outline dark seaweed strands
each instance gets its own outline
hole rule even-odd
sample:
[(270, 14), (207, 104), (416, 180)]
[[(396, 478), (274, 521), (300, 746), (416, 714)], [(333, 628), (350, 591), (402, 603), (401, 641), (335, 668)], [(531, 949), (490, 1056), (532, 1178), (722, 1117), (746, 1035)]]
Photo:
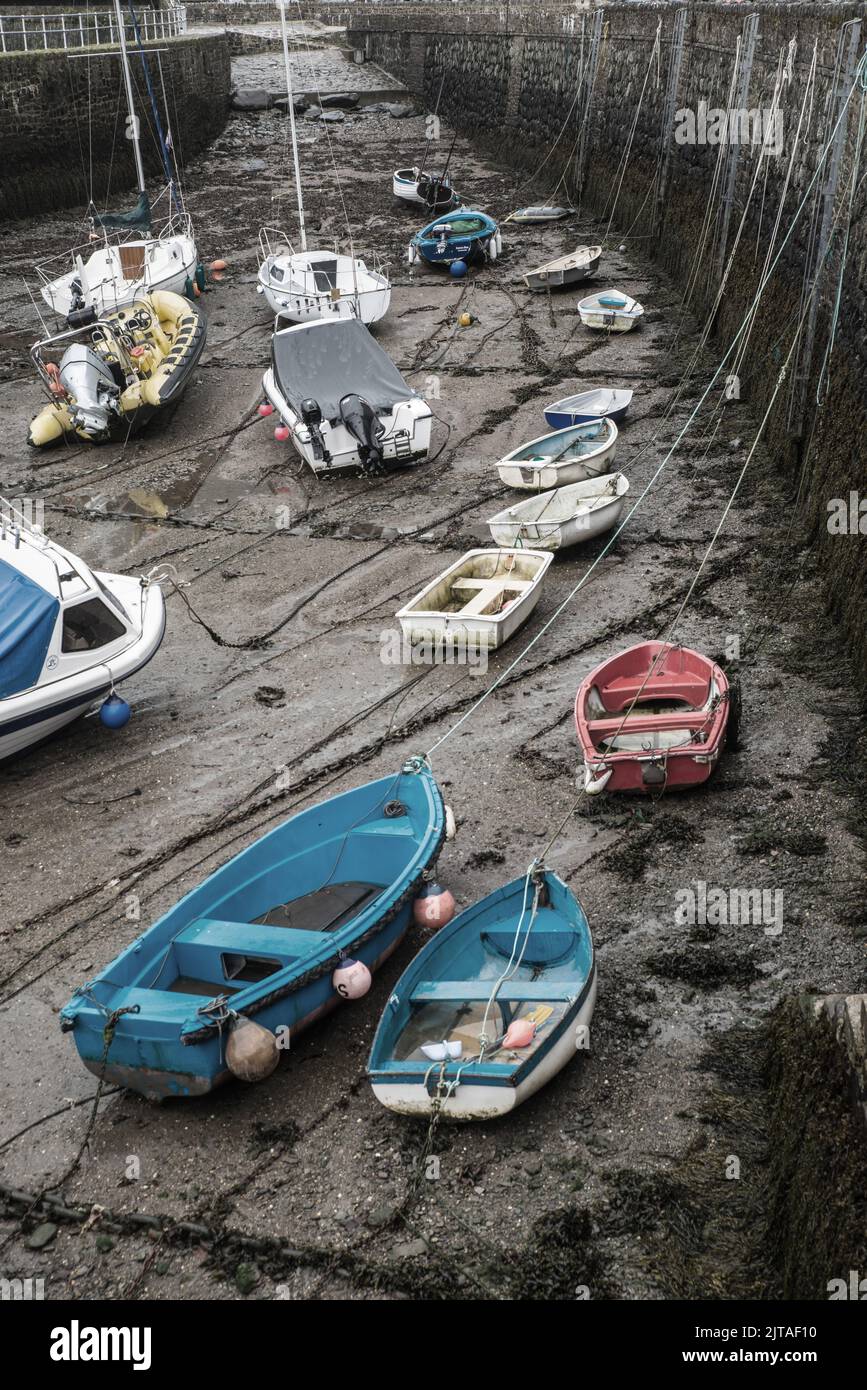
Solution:
[[(397, 916), (404, 906), (416, 896), (432, 866), (436, 863), (445, 839), (445, 820), (438, 839), (432, 849), (424, 866), (387, 911), (383, 914), (360, 936), (353, 941), (353, 949), (361, 946), (377, 934)], [(269, 992), (254, 1001), (241, 1012), (248, 1017), (292, 994), (337, 967), (343, 959), (342, 953), (336, 952), (324, 961), (306, 971), (301, 975)], [(181, 1040), (184, 1045), (190, 1046), (209, 1040), (221, 1032), (221, 1023), (211, 1023), (189, 1033), (182, 1034)]]

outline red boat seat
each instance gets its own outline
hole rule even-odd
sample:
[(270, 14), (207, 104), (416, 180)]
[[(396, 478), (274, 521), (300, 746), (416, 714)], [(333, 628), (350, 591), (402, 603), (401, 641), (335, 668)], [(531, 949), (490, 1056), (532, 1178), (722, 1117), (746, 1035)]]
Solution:
[(604, 738), (620, 733), (627, 733), (633, 735), (664, 730), (687, 730), (703, 728), (709, 729), (714, 722), (715, 714), (709, 711), (703, 712), (690, 709), (675, 713), (641, 715), (635, 712), (626, 721), (622, 714), (603, 719), (590, 720), (587, 725), (588, 730), (594, 738)]
[(676, 673), (657, 672), (647, 680), (647, 673), (616, 678), (600, 688), (599, 694), (604, 707), (612, 713), (619, 713), (635, 700), (683, 700), (691, 709), (700, 709), (706, 702), (709, 696), (709, 680), (686, 672)]

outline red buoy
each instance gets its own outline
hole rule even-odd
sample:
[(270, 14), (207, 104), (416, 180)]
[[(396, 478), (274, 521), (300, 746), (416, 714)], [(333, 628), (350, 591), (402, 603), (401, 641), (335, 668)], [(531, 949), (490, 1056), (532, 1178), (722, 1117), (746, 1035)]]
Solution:
[(425, 886), (413, 903), (413, 917), (417, 925), (440, 929), (454, 918), (456, 906), (454, 898), (450, 891), (444, 888), (435, 881)]
[(282, 443), (289, 439), (290, 435), (289, 427), (281, 424), (274, 429), (274, 438)]
[(270, 402), (265, 401), (259, 405), (258, 410), (259, 416), (264, 418), (273, 414), (274, 408)]

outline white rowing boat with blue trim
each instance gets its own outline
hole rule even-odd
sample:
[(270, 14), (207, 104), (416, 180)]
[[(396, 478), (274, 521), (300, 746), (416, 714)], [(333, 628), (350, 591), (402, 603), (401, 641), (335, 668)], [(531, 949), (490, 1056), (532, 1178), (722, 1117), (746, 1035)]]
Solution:
[(375, 1096), (388, 1108), (399, 1114), (429, 1116), (437, 1103), (445, 1117), (457, 1120), (487, 1120), (509, 1113), (548, 1082), (579, 1052), (587, 1048), (597, 989), (593, 944), (585, 913), (568, 887), (555, 874), (536, 865), (530, 873), (495, 891), (442, 928), (413, 960), (396, 985), (380, 1021), (367, 1068)]
[(589, 328), (606, 330), (610, 332), (626, 332), (634, 328), (646, 312), (639, 302), (614, 290), (606, 290), (579, 300), (578, 311), (583, 324)]

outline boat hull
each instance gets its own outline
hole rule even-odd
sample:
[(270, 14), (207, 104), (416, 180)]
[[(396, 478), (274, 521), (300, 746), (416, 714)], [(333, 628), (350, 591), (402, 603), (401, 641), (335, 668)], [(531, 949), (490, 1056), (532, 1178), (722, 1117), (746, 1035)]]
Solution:
[[(198, 263), (198, 254), (194, 239), (188, 235), (176, 235), (163, 241), (145, 238), (124, 243), (124, 250), (143, 248), (146, 253), (153, 247), (153, 254), (149, 264), (146, 257), (142, 275), (135, 279), (126, 279), (121, 272), (118, 247), (111, 247), (105, 266), (95, 272), (94, 284), (87, 278), (86, 302), (94, 306), (99, 316), (146, 294), (165, 291), (183, 295), (188, 282), (194, 279)], [(73, 307), (72, 283), (81, 276), (77, 268), (62, 276), (41, 286), (41, 293), (44, 300), (57, 316), (65, 319)], [(88, 262), (87, 270), (106, 252), (98, 252)]]
[[(193, 1098), (205, 1095), (233, 1078), (224, 1059), (224, 1040), (218, 1036), (203, 1043), (180, 1049), (188, 1066), (180, 1070), (177, 1065), (179, 1052), (176, 1027), (166, 1027), (164, 1034), (146, 1039), (115, 1035), (108, 1060), (103, 1069), (103, 1042), (101, 1029), (76, 1027), (75, 1040), (79, 1055), (87, 1070), (97, 1077), (104, 1075), (105, 1083), (137, 1091), (148, 1099)], [(330, 975), (322, 977), (294, 995), (256, 1013), (255, 1021), (280, 1036), (280, 1030), (289, 1030), (286, 1036), (292, 1038), (332, 1012), (343, 1000), (334, 992)], [(412, 904), (407, 904), (397, 917), (372, 939), (353, 951), (354, 959), (363, 961), (373, 974), (397, 948), (412, 922)]]
[(114, 685), (130, 677), (147, 665), (159, 648), (164, 637), (166, 620), (164, 598), (158, 586), (152, 584), (148, 590), (148, 601), (141, 633), (124, 651), (104, 664), (62, 680), (38, 687), (0, 701), (0, 763), (44, 741), (88, 712), (96, 703), (106, 697)]
[[(345, 997), (345, 987), (334, 972), (349, 961), (362, 961), (372, 972), (400, 942), (412, 919), (414, 900), (436, 860), (448, 832), (447, 812), (432, 773), (419, 759), (397, 773), (363, 785), (295, 814), (240, 852), (184, 897), (97, 976), (77, 990), (61, 1012), (61, 1029), (71, 1031), (82, 1062), (94, 1073), (152, 1098), (203, 1096), (224, 1081), (232, 1066), (226, 1045), (233, 1016), (251, 1020), (274, 1034), (273, 1062), (301, 1030), (329, 1012)], [(114, 1024), (106, 1053), (103, 1030), (110, 1016)]]
[[(441, 1113), (445, 1119), (458, 1122), (485, 1121), (503, 1117), (516, 1109), (555, 1077), (576, 1055), (594, 1014), (597, 999), (598, 977), (594, 966), (592, 978), (586, 995), (567, 1026), (528, 1077), (515, 1085), (501, 1084), (486, 1085), (462, 1081), (455, 1091), (441, 1102)], [(371, 1081), (373, 1093), (384, 1106), (395, 1113), (413, 1117), (430, 1117), (433, 1107), (433, 1099), (421, 1085), (386, 1081), (374, 1076)]]
[(728, 735), (731, 687), (723, 669), (700, 653), (679, 645), (656, 641), (641, 643), (602, 663), (583, 680), (576, 695), (574, 714), (576, 732), (583, 759), (583, 786), (588, 795), (618, 791), (654, 795), (698, 786), (709, 780), (724, 750)]
[(366, 325), (374, 324), (384, 317), (390, 307), (391, 287), (386, 277), (365, 269), (357, 275), (358, 290), (343, 290), (336, 298), (329, 292), (312, 293), (307, 289), (277, 284), (272, 278), (270, 265), (267, 260), (260, 268), (257, 289), (262, 293), (275, 316), (293, 323), (307, 323), (330, 318), (356, 318)]
[[(318, 457), (310, 432), (279, 389), (273, 370), (269, 367), (263, 378), (263, 392), (290, 431), (293, 445), (300, 456), (317, 475), (364, 472), (357, 440), (343, 424), (330, 425), (323, 433), (331, 456), (329, 460)], [(430, 447), (432, 420), (431, 408), (421, 398), (397, 403), (385, 421), (387, 437), (383, 450), (383, 470), (389, 472), (418, 464), (427, 457)]]
[[(536, 560), (540, 562), (529, 585), (502, 614), (469, 616), (460, 612), (451, 613), (425, 608), (425, 602), (433, 602), (428, 597), (437, 587), (461, 576), (471, 557), (493, 555), (497, 552), (480, 550), (469, 552), (424, 588), (397, 615), (403, 636), (410, 645), (453, 643), (458, 646), (463, 645), (472, 650), (494, 650), (505, 643), (528, 620), (538, 603), (545, 575), (553, 557), (549, 552), (516, 551), (523, 562)], [(500, 557), (508, 560), (511, 552), (506, 548)]]
[[(551, 436), (543, 436), (502, 459), (497, 464), (498, 473), (503, 482), (519, 490), (541, 492), (580, 482), (609, 473), (616, 454), (618, 436), (617, 427), (612, 422), (599, 446), (585, 453), (571, 457), (558, 458), (553, 452), (549, 458), (544, 457), (544, 448), (554, 449), (557, 445), (551, 443)], [(535, 460), (528, 458), (522, 459), (515, 456), (530, 449), (534, 445), (540, 446), (533, 451), (541, 457)]]
[(539, 495), (532, 504), (524, 503), (513, 509), (507, 509), (488, 523), (494, 542), (503, 546), (525, 545), (533, 548), (555, 551), (588, 541), (611, 529), (619, 522), (624, 510), (628, 484), (623, 478), (624, 486), (608, 500), (601, 500), (601, 504), (592, 506), (567, 518), (546, 521), (543, 514), (538, 520), (520, 518), (521, 507), (546, 501), (553, 502), (562, 489)]

